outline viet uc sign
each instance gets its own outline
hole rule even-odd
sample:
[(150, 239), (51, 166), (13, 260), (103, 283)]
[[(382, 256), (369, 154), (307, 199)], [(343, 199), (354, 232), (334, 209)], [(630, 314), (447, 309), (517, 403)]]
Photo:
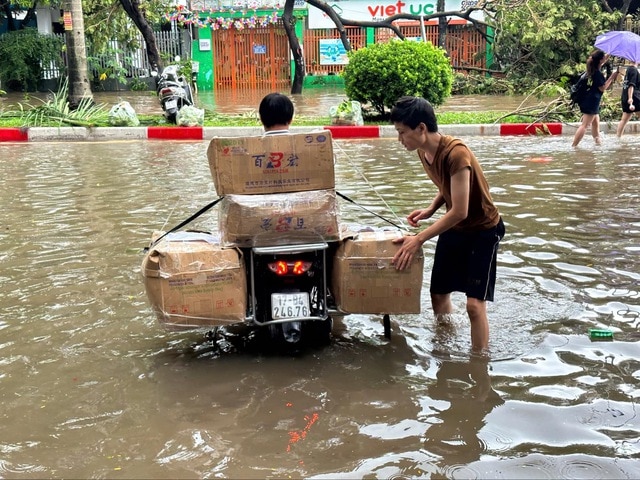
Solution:
[[(437, 13), (437, 0), (398, 0), (394, 1), (342, 0), (338, 2), (327, 1), (328, 5), (332, 8), (343, 18), (360, 21), (380, 21), (397, 14), (426, 15)], [(309, 5), (309, 28), (335, 28), (333, 21), (322, 11)], [(478, 0), (445, 0), (445, 11), (462, 11), (476, 4)], [(473, 13), (472, 18), (483, 19), (481, 10)]]

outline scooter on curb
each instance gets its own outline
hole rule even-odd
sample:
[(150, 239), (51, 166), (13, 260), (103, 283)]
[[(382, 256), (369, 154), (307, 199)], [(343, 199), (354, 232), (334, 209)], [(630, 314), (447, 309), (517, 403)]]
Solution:
[[(179, 74), (179, 64), (175, 64), (167, 65), (158, 77), (156, 70), (152, 71), (152, 76), (156, 76), (156, 90), (165, 118), (170, 122), (175, 124), (177, 121), (177, 114), (182, 107), (195, 105), (191, 88), (185, 77)], [(176, 62), (179, 62), (179, 57), (176, 57)]]

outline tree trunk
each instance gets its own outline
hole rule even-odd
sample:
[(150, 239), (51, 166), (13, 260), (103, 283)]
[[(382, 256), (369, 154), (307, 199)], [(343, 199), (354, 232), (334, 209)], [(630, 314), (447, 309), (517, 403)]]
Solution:
[(15, 31), (16, 29), (13, 14), (9, 0), (0, 0), (0, 6), (7, 20), (7, 31)]
[(72, 29), (65, 32), (65, 36), (68, 61), (68, 99), (70, 108), (77, 108), (80, 103), (83, 99), (93, 100), (93, 97), (88, 77), (88, 70), (87, 66), (83, 12), (81, 0), (64, 0), (64, 11), (71, 13)]
[[(444, 17), (439, 17), (438, 24), (438, 46), (446, 50), (445, 45), (446, 47), (446, 38), (448, 21), (446, 17), (442, 16)], [(445, 0), (437, 0), (437, 12), (445, 12)]]
[(158, 49), (154, 32), (140, 8), (139, 0), (119, 0), (122, 7), (141, 33), (146, 43), (148, 60), (151, 68), (157, 72), (161, 71), (163, 67), (161, 58)]
[(294, 59), (294, 75), (291, 90), (291, 94), (301, 94), (303, 89), (303, 82), (305, 75), (305, 64), (303, 52), (298, 39), (295, 33), (295, 24), (296, 20), (293, 14), (293, 10), (294, 0), (286, 0), (283, 13), (282, 19), (287, 36), (289, 41), (289, 45)]

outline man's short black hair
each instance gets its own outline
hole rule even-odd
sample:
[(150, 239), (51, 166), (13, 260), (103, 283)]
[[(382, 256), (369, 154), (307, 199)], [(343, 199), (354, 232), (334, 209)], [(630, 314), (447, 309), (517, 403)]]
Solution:
[(420, 97), (404, 96), (397, 100), (391, 111), (390, 118), (392, 123), (401, 123), (414, 130), (421, 122), (425, 124), (428, 132), (438, 132), (438, 126), (435, 112), (432, 106), (426, 99)]
[(263, 98), (259, 106), (259, 113), (260, 119), (266, 129), (276, 125), (287, 125), (291, 123), (294, 115), (294, 106), (291, 100), (286, 95), (278, 93), (270, 93)]

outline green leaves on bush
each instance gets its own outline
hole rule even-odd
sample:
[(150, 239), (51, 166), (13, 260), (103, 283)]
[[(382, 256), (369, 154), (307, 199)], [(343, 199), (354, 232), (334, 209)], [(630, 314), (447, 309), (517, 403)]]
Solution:
[(369, 104), (383, 116), (386, 108), (390, 109), (398, 98), (405, 95), (422, 96), (435, 106), (442, 104), (451, 93), (453, 77), (452, 69), (443, 49), (434, 46), (429, 42), (403, 41), (395, 40), (388, 43), (377, 43), (358, 50), (349, 52), (349, 64), (344, 68), (345, 92), (350, 99)]
[(63, 68), (62, 51), (62, 43), (57, 37), (40, 34), (34, 27), (21, 30), (9, 32), (0, 36), (0, 78), (10, 89), (32, 91), (37, 90), (38, 83), (42, 78), (43, 71), (41, 66), (52, 64), (59, 68)]

